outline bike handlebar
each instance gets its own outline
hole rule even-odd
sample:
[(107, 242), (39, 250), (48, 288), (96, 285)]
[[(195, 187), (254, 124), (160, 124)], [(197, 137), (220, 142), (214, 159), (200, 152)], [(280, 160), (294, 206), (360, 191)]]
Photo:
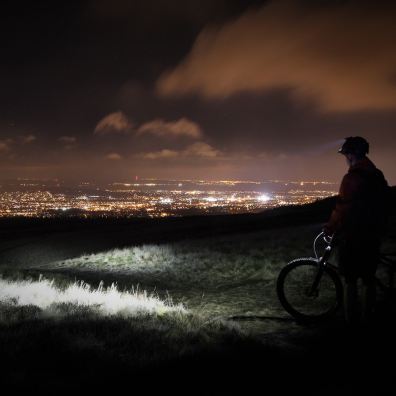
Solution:
[(317, 251), (316, 244), (317, 246), (317, 242), (321, 237), (330, 248), (334, 239), (335, 234), (331, 235), (331, 236), (324, 233), (325, 232), (320, 232), (316, 237), (313, 244), (313, 248), (315, 256), (318, 260), (319, 257)]
[(331, 244), (334, 238), (334, 235), (336, 234), (331, 235), (331, 236), (326, 234), (323, 232), (322, 231), (323, 238), (325, 242), (329, 245)]

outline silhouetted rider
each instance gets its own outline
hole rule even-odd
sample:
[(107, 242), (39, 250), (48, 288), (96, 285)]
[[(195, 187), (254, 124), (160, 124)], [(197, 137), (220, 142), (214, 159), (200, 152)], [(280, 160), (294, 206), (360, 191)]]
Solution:
[(363, 279), (363, 289), (361, 318), (364, 322), (369, 320), (375, 304), (375, 274), (379, 260), (381, 237), (384, 231), (388, 214), (389, 188), (383, 174), (366, 155), (369, 151), (369, 144), (363, 137), (347, 137), (339, 152), (345, 156), (349, 167), (348, 173), (343, 177), (336, 206), (332, 213), (329, 221), (324, 228), (324, 232), (329, 235), (335, 234), (338, 241), (338, 260), (341, 273), (345, 278), (344, 304), (346, 321), (352, 325), (359, 321), (357, 285), (358, 278)]

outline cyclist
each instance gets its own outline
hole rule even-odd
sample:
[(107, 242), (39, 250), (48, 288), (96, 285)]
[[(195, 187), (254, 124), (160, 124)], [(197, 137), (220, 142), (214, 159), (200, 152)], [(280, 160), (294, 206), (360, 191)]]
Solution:
[[(384, 231), (388, 214), (389, 186), (382, 173), (367, 156), (369, 149), (369, 144), (363, 137), (347, 137), (338, 152), (345, 156), (349, 167), (347, 174), (343, 177), (340, 187), (338, 199), (330, 218), (323, 231), (328, 235), (336, 234), (338, 245), (338, 259), (340, 271), (344, 276), (345, 280), (344, 301), (345, 317), (347, 324), (357, 324), (361, 319), (365, 322), (369, 321), (374, 308), (375, 300), (375, 273), (379, 261), (381, 237)], [(357, 282), (360, 277), (363, 283), (361, 318), (359, 319)]]

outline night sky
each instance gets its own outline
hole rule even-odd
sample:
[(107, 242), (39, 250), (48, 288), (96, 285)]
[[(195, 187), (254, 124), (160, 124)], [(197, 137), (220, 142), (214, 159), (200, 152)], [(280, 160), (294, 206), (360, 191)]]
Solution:
[(336, 153), (341, 140), (347, 136), (362, 135), (371, 143), (370, 156), (392, 184), (396, 184), (396, 5), (391, 1), (277, 0), (269, 1), (227, 0), (142, 0), (20, 1), (0, 2), (1, 55), (0, 92), (0, 153), (1, 179), (25, 178), (58, 178), (70, 181), (127, 181), (139, 178), (261, 179), (293, 179), (338, 181), (346, 169), (345, 159)]

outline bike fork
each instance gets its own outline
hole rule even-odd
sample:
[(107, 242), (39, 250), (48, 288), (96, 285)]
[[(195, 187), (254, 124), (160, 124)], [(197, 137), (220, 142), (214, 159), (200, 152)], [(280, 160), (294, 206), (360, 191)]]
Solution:
[(318, 266), (318, 270), (315, 277), (314, 281), (309, 292), (309, 296), (313, 296), (318, 294), (318, 287), (323, 274), (324, 270), (323, 264), (320, 262)]

